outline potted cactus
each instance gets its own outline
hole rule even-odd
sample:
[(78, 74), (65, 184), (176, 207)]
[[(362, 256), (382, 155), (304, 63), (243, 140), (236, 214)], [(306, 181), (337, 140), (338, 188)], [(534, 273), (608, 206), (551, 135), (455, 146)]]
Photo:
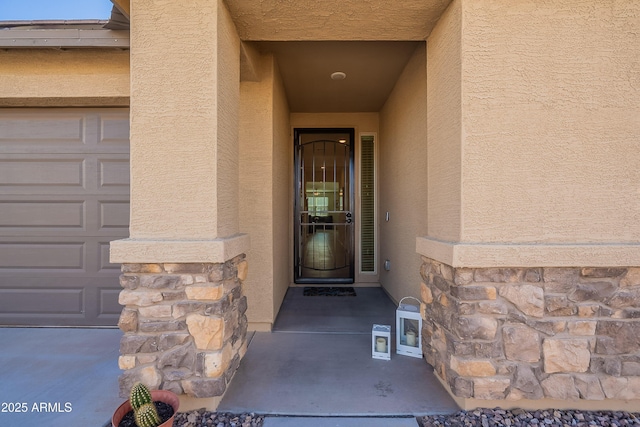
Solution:
[[(164, 390), (159, 390), (149, 391), (147, 387), (141, 383), (136, 383), (131, 390), (129, 400), (125, 402), (117, 409), (112, 418), (112, 427), (171, 427), (179, 406), (179, 398), (175, 393)], [(167, 411), (162, 410), (164, 408), (163, 404), (168, 406)], [(161, 411), (157, 411), (159, 407)]]

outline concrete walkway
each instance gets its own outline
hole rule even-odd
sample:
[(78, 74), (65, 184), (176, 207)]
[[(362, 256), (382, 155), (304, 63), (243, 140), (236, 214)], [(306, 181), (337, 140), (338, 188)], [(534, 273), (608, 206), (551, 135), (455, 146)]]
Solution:
[[(394, 354), (391, 361), (371, 359), (370, 321), (392, 322), (394, 309), (380, 289), (358, 289), (359, 298), (347, 299), (301, 300), (300, 290), (294, 289), (281, 310), (282, 318), (277, 333), (256, 333), (219, 409), (223, 411), (267, 414), (264, 427), (360, 427), (417, 427), (416, 415), (454, 412), (458, 409), (437, 381), (423, 360)], [(122, 332), (117, 329), (36, 328), (0, 328), (0, 417), (0, 427), (63, 426), (103, 427), (108, 424), (114, 410), (124, 399), (119, 397), (118, 378), (121, 372), (117, 363)], [(299, 318), (301, 306), (304, 315)]]
[(365, 418), (361, 417), (265, 417), (264, 427), (417, 427), (418, 423), (415, 417), (369, 417)]
[[(372, 360), (369, 353), (369, 337), (364, 335), (333, 334), (261, 333), (253, 342), (242, 365), (249, 376), (237, 375), (221, 410), (243, 410), (272, 415), (265, 418), (264, 427), (292, 427), (297, 426), (320, 427), (417, 427), (413, 412), (453, 412), (455, 408), (442, 389), (423, 390), (431, 375), (423, 360), (394, 355), (391, 361)], [(29, 427), (34, 426), (61, 427), (73, 426), (102, 427), (109, 421), (115, 408), (124, 400), (118, 396), (118, 377), (121, 373), (117, 365), (119, 342), (122, 333), (116, 329), (24, 328), (0, 328), (0, 340), (4, 343), (0, 355), (0, 423), (1, 427)], [(257, 363), (265, 367), (264, 372), (278, 376), (271, 381), (264, 377), (247, 382)], [(333, 348), (335, 355), (345, 358), (345, 363), (336, 364), (329, 358), (322, 356), (321, 348)], [(292, 364), (278, 374), (277, 363), (282, 352), (290, 354)], [(420, 393), (420, 399), (427, 405), (409, 407), (412, 393)], [(286, 384), (286, 379), (297, 378), (285, 396), (279, 388)], [(263, 351), (273, 351), (272, 362), (265, 364)], [(312, 382), (301, 371), (314, 372)], [(269, 398), (261, 401), (253, 400), (255, 396)], [(343, 385), (337, 388), (330, 381), (337, 381)], [(327, 379), (319, 382), (318, 377), (325, 375)], [(407, 377), (407, 371), (417, 374)], [(296, 348), (304, 352), (298, 353), (291, 348)], [(234, 406), (234, 402), (248, 402)]]
[(352, 417), (373, 416), (400, 416), (455, 412), (459, 409), (436, 378), (431, 369), (422, 359), (393, 354), (390, 361), (371, 358), (371, 334), (285, 333), (256, 333), (240, 366), (219, 407), (219, 411), (236, 413), (245, 412), (301, 416), (348, 416)]
[[(381, 288), (356, 288), (356, 297), (317, 296), (309, 297), (303, 295), (303, 288), (292, 287), (288, 290), (272, 333), (255, 333), (244, 358), (219, 407), (219, 411), (285, 415), (295, 418), (266, 418), (265, 427), (298, 425), (327, 426), (375, 425), (384, 416), (387, 421), (382, 425), (417, 425), (414, 416), (456, 412), (459, 408), (446, 392), (424, 360), (396, 354), (392, 334), (392, 356), (390, 361), (371, 359), (371, 331), (373, 323), (388, 324), (395, 330), (395, 306)], [(358, 417), (366, 417), (366, 423), (357, 424)]]
[(120, 371), (118, 367), (119, 341), (122, 334), (118, 329), (24, 328), (0, 328), (0, 340), (3, 346), (0, 355), (0, 427), (28, 427), (35, 426), (62, 427), (74, 426), (101, 427), (112, 415), (114, 410), (123, 401), (118, 394), (118, 378)]

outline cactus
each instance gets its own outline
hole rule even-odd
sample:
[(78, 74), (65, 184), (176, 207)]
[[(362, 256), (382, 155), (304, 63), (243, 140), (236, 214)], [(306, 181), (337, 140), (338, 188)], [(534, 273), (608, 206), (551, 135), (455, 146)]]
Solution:
[(157, 427), (161, 422), (154, 403), (148, 403), (142, 405), (138, 410), (134, 410), (135, 416), (135, 421), (138, 427)]
[(133, 409), (135, 421), (138, 427), (156, 427), (162, 423), (157, 412), (155, 405), (152, 400), (151, 393), (145, 385), (141, 383), (136, 383), (132, 388), (130, 394), (130, 403)]
[(152, 403), (152, 398), (150, 392), (146, 386), (138, 381), (132, 388), (130, 394), (130, 402), (132, 407), (135, 411), (139, 409), (143, 405)]

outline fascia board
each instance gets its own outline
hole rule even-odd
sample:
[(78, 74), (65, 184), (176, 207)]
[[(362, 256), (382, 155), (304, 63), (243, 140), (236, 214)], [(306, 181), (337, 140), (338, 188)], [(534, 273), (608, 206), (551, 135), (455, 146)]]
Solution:
[(5, 29), (0, 31), (0, 48), (112, 48), (128, 49), (130, 46), (130, 38), (129, 31), (123, 30), (91, 29), (84, 30), (82, 29)]

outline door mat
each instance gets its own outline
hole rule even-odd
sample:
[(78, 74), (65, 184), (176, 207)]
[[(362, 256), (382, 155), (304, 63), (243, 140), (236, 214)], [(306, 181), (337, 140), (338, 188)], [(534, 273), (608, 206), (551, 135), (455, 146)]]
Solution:
[(353, 287), (305, 287), (303, 293), (304, 296), (356, 296), (356, 293)]

